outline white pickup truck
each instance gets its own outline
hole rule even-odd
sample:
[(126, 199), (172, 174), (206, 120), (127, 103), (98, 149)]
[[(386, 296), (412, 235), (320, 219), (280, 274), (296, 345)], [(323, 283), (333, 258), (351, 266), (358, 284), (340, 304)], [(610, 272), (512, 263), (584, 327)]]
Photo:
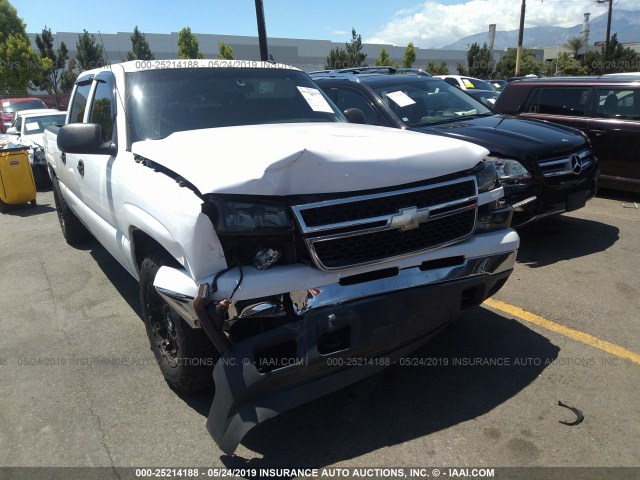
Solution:
[(493, 162), (482, 162), (488, 150), (462, 141), (416, 133), (348, 123), (345, 117), (357, 119), (357, 112), (341, 113), (302, 71), (286, 66), (252, 61), (180, 60), (172, 61), (134, 61), (82, 73), (76, 81), (65, 126), (46, 130), (45, 147), (61, 229), (71, 245), (93, 235), (139, 283), (142, 312), (150, 343), (167, 383), (177, 390), (193, 391), (215, 382), (215, 394), (206, 428), (225, 453), (233, 452), (246, 432), (259, 422), (372, 374), (426, 343), (463, 309), (477, 305), (500, 289), (512, 271), (520, 238), (510, 227), (511, 208), (503, 206)]

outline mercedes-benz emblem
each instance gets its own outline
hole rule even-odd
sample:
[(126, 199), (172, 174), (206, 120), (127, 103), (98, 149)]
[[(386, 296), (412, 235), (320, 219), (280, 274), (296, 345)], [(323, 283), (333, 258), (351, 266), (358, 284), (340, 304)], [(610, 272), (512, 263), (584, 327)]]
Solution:
[(581, 173), (583, 167), (583, 163), (582, 160), (578, 154), (572, 156), (571, 161), (571, 166), (573, 173), (577, 175)]

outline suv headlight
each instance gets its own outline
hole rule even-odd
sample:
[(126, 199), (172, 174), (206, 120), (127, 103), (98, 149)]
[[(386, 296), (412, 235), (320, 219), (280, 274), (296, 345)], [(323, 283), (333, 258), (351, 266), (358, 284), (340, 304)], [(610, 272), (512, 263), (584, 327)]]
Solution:
[(478, 193), (483, 193), (498, 187), (499, 183), (498, 177), (496, 171), (496, 165), (492, 162), (482, 162), (474, 168), (473, 173), (476, 176), (478, 188)]
[(265, 233), (285, 233), (291, 231), (294, 226), (292, 217), (287, 206), (267, 203), (251, 203), (239, 201), (219, 200), (214, 202), (217, 210), (217, 215), (216, 230), (220, 233), (224, 234)]
[(531, 176), (525, 167), (519, 162), (515, 160), (493, 156), (487, 156), (485, 160), (494, 164), (498, 175), (501, 181), (506, 182), (516, 182), (520, 180), (531, 178)]

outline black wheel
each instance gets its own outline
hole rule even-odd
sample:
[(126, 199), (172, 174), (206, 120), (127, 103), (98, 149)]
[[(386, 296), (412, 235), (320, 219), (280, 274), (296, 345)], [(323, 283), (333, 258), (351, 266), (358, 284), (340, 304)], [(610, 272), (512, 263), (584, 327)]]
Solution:
[(0, 213), (4, 213), (6, 210), (7, 205), (1, 200), (0, 201)]
[(193, 329), (162, 299), (153, 286), (155, 276), (160, 267), (165, 265), (170, 266), (177, 262), (165, 252), (157, 252), (146, 256), (141, 265), (140, 284), (140, 300), (142, 308), (142, 315), (151, 347), (166, 382), (176, 390), (189, 393), (213, 386), (212, 370), (219, 355), (205, 333), (200, 329)]
[(30, 204), (31, 207), (35, 207), (37, 206), (37, 202), (35, 198), (34, 200), (31, 201)]
[(92, 237), (90, 233), (71, 210), (61, 194), (58, 184), (54, 182), (53, 186), (54, 200), (59, 221), (63, 235), (69, 245), (75, 245), (86, 241)]

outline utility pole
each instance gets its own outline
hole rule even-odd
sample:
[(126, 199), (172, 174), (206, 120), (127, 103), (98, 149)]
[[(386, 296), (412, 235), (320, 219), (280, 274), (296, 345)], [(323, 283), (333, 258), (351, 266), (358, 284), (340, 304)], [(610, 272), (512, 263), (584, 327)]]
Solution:
[(259, 41), (260, 55), (261, 61), (268, 61), (269, 59), (267, 40), (265, 20), (264, 14), (263, 1), (261, 0), (255, 0), (256, 15), (257, 21), (258, 33)]
[(596, 0), (598, 4), (603, 4), (608, 3), (608, 14), (606, 35), (605, 44), (605, 48), (603, 58), (603, 63), (602, 70), (604, 74), (607, 68), (609, 52), (610, 36), (611, 25), (612, 9), (612, 0)]
[(520, 72), (520, 68), (522, 57), (523, 36), (525, 15), (526, 5), (526, 0), (522, 0), (521, 11), (519, 32), (518, 41), (518, 45), (516, 57), (515, 76), (519, 76)]

